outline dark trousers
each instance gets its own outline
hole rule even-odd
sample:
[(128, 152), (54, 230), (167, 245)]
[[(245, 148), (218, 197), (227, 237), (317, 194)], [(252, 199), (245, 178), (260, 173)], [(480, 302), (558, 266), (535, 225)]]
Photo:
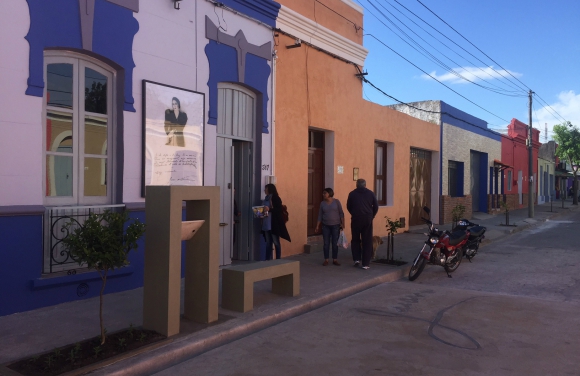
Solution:
[(338, 254), (338, 243), (337, 245), (340, 229), (340, 225), (333, 225), (329, 226), (325, 225), (322, 225), (322, 229), (324, 244), (323, 242), (324, 259), (329, 259), (329, 246), (332, 245), (332, 258), (337, 260)]
[(363, 266), (369, 266), (370, 261), (372, 254), (372, 241), (373, 233), (372, 218), (368, 219), (352, 219), (351, 224), (352, 239), (351, 246), (353, 261), (361, 261)]
[(264, 231), (266, 243), (266, 260), (271, 260), (273, 259), (273, 255), (272, 248), (274, 245), (276, 254), (276, 259), (280, 259), (281, 257), (281, 249), (280, 238), (278, 235), (272, 234), (272, 231)]

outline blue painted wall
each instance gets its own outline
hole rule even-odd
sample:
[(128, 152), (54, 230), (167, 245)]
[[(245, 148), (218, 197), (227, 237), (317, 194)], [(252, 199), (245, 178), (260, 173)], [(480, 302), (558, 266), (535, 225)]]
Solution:
[[(27, 215), (25, 216), (8, 216), (0, 217), (0, 255), (4, 266), (0, 275), (0, 316), (16, 313), (76, 300), (92, 298), (99, 295), (101, 280), (96, 272), (82, 273), (74, 275), (45, 278), (41, 278), (43, 263), (42, 215)], [(144, 237), (139, 242), (139, 249), (129, 254), (130, 266), (113, 272), (107, 282), (105, 293), (112, 293), (137, 288), (143, 286), (144, 246)], [(131, 212), (131, 217), (144, 221), (144, 212)], [(88, 291), (80, 284), (88, 284)]]
[[(449, 105), (442, 101), (440, 101), (441, 105), (441, 117), (443, 122), (474, 133), (483, 136), (496, 140), (501, 142), (501, 134), (498, 133), (487, 128), (487, 122), (481, 119), (477, 118)], [(457, 118), (465, 120), (466, 121), (458, 120)]]
[[(30, 20), (30, 28), (26, 39), (30, 44), (29, 61), (29, 73), (27, 95), (42, 97), (44, 88), (43, 73), (43, 53), (46, 48), (54, 47), (82, 49), (81, 33), (79, 11), (79, 5), (77, 0), (27, 0), (29, 6)], [(133, 16), (133, 12), (127, 9), (103, 0), (96, 0), (95, 4), (93, 38), (93, 52), (114, 61), (123, 67), (125, 71), (124, 100), (124, 110), (134, 112), (132, 90), (132, 81), (134, 64), (132, 54), (133, 39), (139, 28), (138, 22)]]
[[(237, 51), (232, 47), (210, 40), (208, 45), (204, 49), (209, 62), (210, 72), (208, 83), (209, 95), (208, 124), (217, 125), (218, 98), (218, 90), (217, 85), (221, 82), (227, 82), (238, 83)], [(258, 95), (257, 112), (257, 120), (261, 127), (263, 133), (268, 133), (267, 108), (269, 98), (268, 95), (268, 81), (271, 71), (268, 61), (264, 59), (248, 53), (246, 57), (245, 85), (252, 89)]]

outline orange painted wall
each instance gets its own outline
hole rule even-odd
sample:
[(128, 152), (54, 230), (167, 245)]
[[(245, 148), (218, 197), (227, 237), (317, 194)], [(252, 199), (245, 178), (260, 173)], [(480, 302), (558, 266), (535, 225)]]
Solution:
[[(357, 72), (355, 66), (330, 56), (304, 44), (299, 48), (287, 49), (282, 46), (293, 44), (293, 39), (280, 33), (276, 65), (275, 154), (275, 174), (277, 178), (277, 188), (290, 213), (290, 220), (287, 224), (293, 243), (283, 241), (282, 250), (283, 256), (302, 253), (307, 240), (308, 136), (309, 127), (334, 132), (334, 185), (335, 197), (341, 201), (345, 210), (347, 234), (350, 238), (350, 216), (346, 210), (347, 194), (356, 187), (352, 175), (353, 167), (359, 167), (359, 177), (367, 180), (367, 187), (372, 190), (374, 178), (374, 140), (394, 143), (394, 205), (381, 208), (375, 219), (374, 226), (375, 235), (383, 236), (387, 235), (384, 216), (394, 218), (405, 217), (408, 224), (409, 210), (409, 180), (410, 148), (415, 147), (439, 152), (439, 126), (413, 118), (397, 111), (367, 101), (362, 98), (362, 82), (355, 76)], [(306, 0), (281, 1), (281, 4), (294, 3), (303, 6)], [(338, 165), (344, 166), (344, 174), (337, 174)], [(338, 0), (332, 2), (334, 8), (343, 2)], [(433, 179), (438, 179), (439, 171), (433, 171)]]

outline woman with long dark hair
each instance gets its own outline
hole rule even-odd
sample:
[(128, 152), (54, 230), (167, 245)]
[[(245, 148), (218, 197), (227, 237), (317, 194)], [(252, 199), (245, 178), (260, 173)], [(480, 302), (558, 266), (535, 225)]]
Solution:
[(272, 246), (275, 246), (276, 255), (276, 259), (281, 259), (281, 249), (280, 238), (284, 239), (290, 242), (291, 240), (285, 225), (285, 221), (283, 216), (282, 201), (274, 184), (267, 184), (264, 191), (266, 196), (263, 202), (265, 209), (268, 213), (268, 216), (263, 219), (262, 225), (262, 229), (266, 242), (266, 260), (271, 260), (273, 257), (272, 250)]

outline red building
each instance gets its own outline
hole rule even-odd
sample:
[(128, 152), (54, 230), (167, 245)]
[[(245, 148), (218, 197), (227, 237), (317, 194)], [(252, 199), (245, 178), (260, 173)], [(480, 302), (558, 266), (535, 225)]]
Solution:
[[(511, 210), (512, 209), (527, 207), (528, 201), (528, 162), (528, 150), (526, 146), (526, 142), (528, 134), (528, 125), (514, 118), (508, 126), (508, 135), (502, 138), (502, 163), (511, 166), (502, 171), (504, 180), (502, 190), (506, 197), (506, 202)], [(534, 179), (534, 190), (537, 191), (538, 155), (538, 151), (540, 146), (539, 137), (540, 131), (532, 128), (533, 162), (532, 160)]]

